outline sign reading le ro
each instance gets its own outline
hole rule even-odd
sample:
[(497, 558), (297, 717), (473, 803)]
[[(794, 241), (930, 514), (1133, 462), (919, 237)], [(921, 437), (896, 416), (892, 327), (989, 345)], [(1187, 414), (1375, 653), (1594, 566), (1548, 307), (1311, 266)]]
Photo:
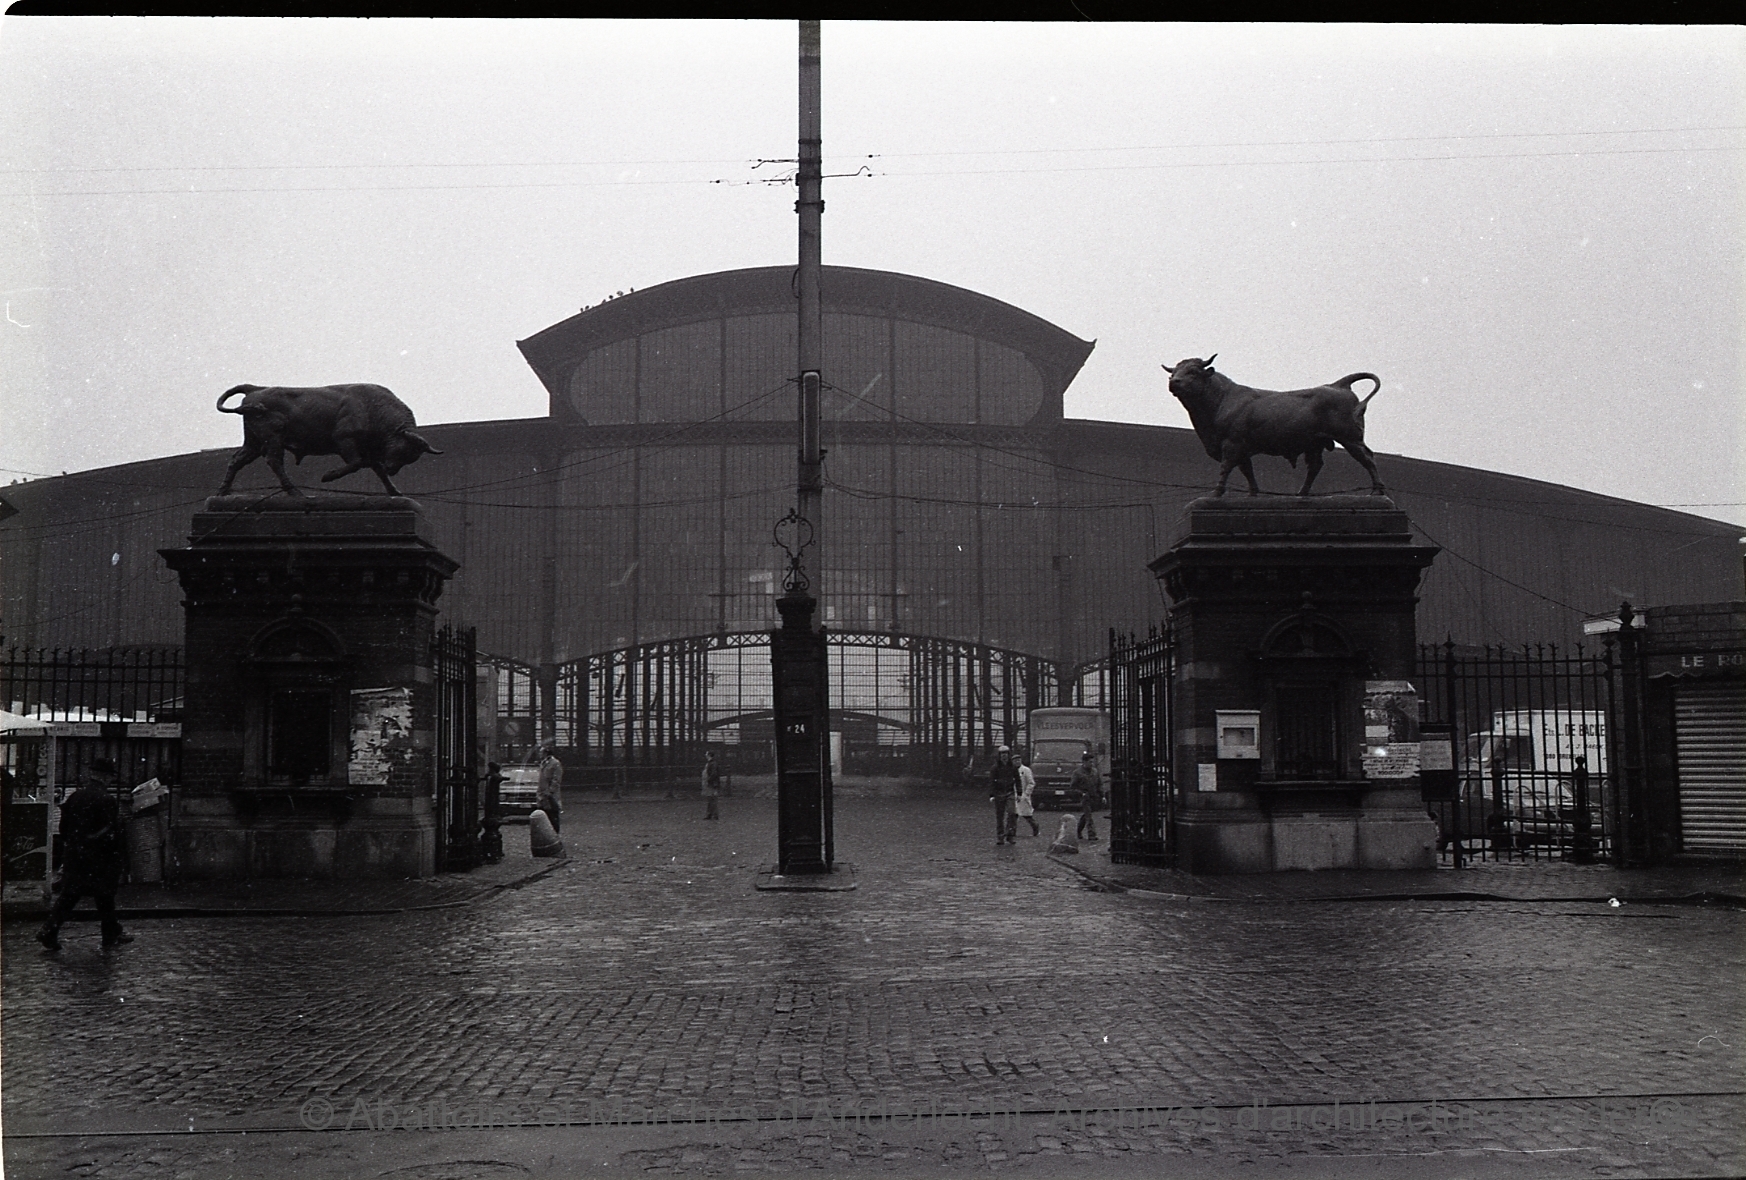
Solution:
[(1648, 657), (1648, 675), (1688, 675), (1746, 670), (1746, 650), (1654, 654)]

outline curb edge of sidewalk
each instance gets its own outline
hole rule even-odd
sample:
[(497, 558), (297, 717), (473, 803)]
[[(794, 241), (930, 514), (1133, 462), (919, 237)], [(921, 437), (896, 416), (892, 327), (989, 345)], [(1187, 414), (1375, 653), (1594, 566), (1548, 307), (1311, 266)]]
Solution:
[[(520, 889), (541, 879), (569, 862), (566, 856), (515, 880), (482, 885), (467, 896), (451, 900), (421, 904), (381, 907), (264, 907), (202, 906), (116, 907), (118, 920), (133, 921), (158, 919), (225, 917), (348, 917), (379, 916), (463, 908), (508, 890)], [(47, 918), (50, 907), (40, 901), (0, 903), (0, 920), (9, 923)], [(97, 920), (94, 912), (79, 911), (69, 921)]]
[(1117, 882), (1051, 852), (1046, 858), (1076, 873), (1107, 893), (1127, 893), (1170, 900), (1236, 903), (1263, 903), (1449, 901), (1479, 901), (1504, 903), (1591, 904), (1685, 905), (1724, 907), (1746, 911), (1746, 895), (1710, 890), (1673, 894), (1527, 897), (1467, 890), (1426, 892), (1325, 894), (1296, 897), (1254, 895), (1235, 897), (1212, 894), (1190, 894), (1148, 889)]

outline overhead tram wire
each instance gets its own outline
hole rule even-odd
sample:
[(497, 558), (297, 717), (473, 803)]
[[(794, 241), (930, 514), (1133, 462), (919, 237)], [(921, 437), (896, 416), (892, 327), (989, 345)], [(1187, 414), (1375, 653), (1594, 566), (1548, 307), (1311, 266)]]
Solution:
[[(1463, 153), (1433, 155), (1259, 159), (1221, 161), (1201, 160), (1072, 165), (1037, 168), (980, 168), (874, 172), (866, 165), (844, 177), (883, 178), (1004, 175), (1232, 167), (1251, 167), (1553, 158), (1739, 151), (1737, 144)], [(1072, 148), (991, 149), (930, 153), (869, 153), (838, 156), (842, 160), (920, 158), (934, 156), (1081, 154), (1092, 152), (1198, 151), (1256, 148), (1349, 146), (1357, 144), (1423, 143), (1505, 139), (1564, 138), (1650, 134), (1728, 133), (1746, 129), (1734, 124), (1714, 127), (1507, 133), (1413, 137), (1236, 142)], [(718, 186), (729, 182), (724, 178), (676, 177), (598, 180), (489, 182), (450, 184), (395, 184), (43, 191), (0, 193), (0, 197), (51, 197), (153, 195), (491, 190), (708, 184)], [(466, 163), (318, 165), (156, 165), (133, 168), (0, 170), (5, 175), (88, 175), (133, 172), (196, 172), (349, 170), (439, 168), (503, 168), (624, 166), (603, 162)], [(647, 161), (647, 165), (711, 163), (711, 161)]]
[(1271, 141), (1195, 142), (1149, 145), (956, 150), (939, 152), (871, 153), (864, 158), (910, 158), (934, 156), (954, 156), (1064, 154), (1128, 151), (1167, 151), (1267, 147), (1314, 146), (1344, 146), (1358, 144), (1438, 142), (1473, 140), (1560, 138), (1654, 134), (1687, 134), (1746, 131), (1746, 124), (1664, 128), (1521, 132), (1470, 133), (1442, 135), (1280, 140)]
[[(649, 441), (620, 447), (600, 448), (600, 453), (550, 467), (542, 471), (503, 477), (499, 479), (424, 491), (416, 494), (431, 497), (486, 488), (543, 487), (553, 477), (565, 472), (575, 471), (619, 456), (620, 452), (629, 450), (660, 451), (672, 449), (676, 444), (671, 441), (686, 433), (715, 423), (731, 421), (730, 416), (759, 405), (783, 392), (795, 382), (789, 377), (781, 383), (736, 405), (704, 418), (678, 424), (671, 429)], [(618, 463), (598, 469), (592, 474), (615, 470), (634, 460), (621, 457)]]
[[(13, 529), (21, 531), (60, 531), (87, 524), (107, 526), (115, 522), (145, 517), (194, 506), (204, 502), (205, 496), (198, 499), (174, 502), (154, 508), (75, 519), (70, 521), (56, 521), (44, 523), (31, 523), (20, 521), (10, 521), (0, 524), (0, 530)], [(72, 536), (98, 530), (94, 528), (77, 532), (66, 532), (62, 535)]]
[[(1188, 491), (1211, 491), (1212, 484), (1186, 484), (1092, 471), (1057, 462), (1047, 458), (958, 435), (937, 424), (913, 418), (873, 402), (849, 390), (824, 382), (824, 386), (859, 402), (883, 415), (892, 415), (910, 424), (929, 429), (957, 443), (1010, 456), (1040, 468), (1082, 475), (1105, 482)], [(1550, 513), (1507, 508), (1501, 510), (1524, 516), (1610, 528), (1614, 527), (1667, 535), (1710, 537), (1711, 533), (1698, 531), (1593, 520)], [(1547, 501), (1496, 497), (1474, 494), (1462, 498), (1497, 504), (1547, 505)], [(1425, 491), (1403, 484), (1394, 484), (1398, 491), (1433, 499), (1447, 499), (1447, 494)], [(1263, 496), (1295, 497), (1297, 493), (1262, 491)], [(1021, 474), (1032, 473), (992, 463), (999, 469)], [(1368, 486), (1342, 490), (1368, 494)], [(1573, 489), (1584, 495), (1601, 495)], [(1641, 505), (1649, 507), (1672, 507), (1667, 505)]]
[[(648, 443), (638, 445), (646, 447), (660, 446), (668, 439), (692, 429), (720, 420), (728, 420), (728, 416), (750, 408), (771, 398), (794, 382), (789, 379), (783, 384), (703, 419), (676, 425), (674, 429)], [(135, 482), (103, 478), (93, 473), (81, 472), (54, 474), (28, 472), (15, 469), (0, 469), (30, 476), (36, 479), (74, 478), (132, 490), (138, 489), (139, 485)], [(147, 515), (175, 507), (188, 506), (202, 502), (207, 497), (203, 496), (198, 499), (180, 502), (160, 508), (142, 509), (132, 513), (115, 514), (47, 525), (26, 525), (13, 527), (50, 528), (95, 521), (112, 521), (132, 516)], [(421, 493), (426, 496), (480, 487), (489, 487), (529, 477), (520, 475), (497, 480)], [(608, 456), (599, 455), (550, 469), (554, 472), (601, 461)], [(151, 491), (182, 490), (195, 490), (192, 485), (178, 484), (173, 485), (159, 484), (147, 489)], [(478, 423), (435, 423), (434, 426), (469, 426)], [(542, 419), (528, 419), (529, 422), (538, 422)], [(548, 473), (533, 473), (537, 476)]]
[[(912, 158), (951, 156), (1070, 154), (1131, 151), (1156, 151), (1305, 146), (1340, 146), (1374, 143), (1405, 143), (1480, 140), (1588, 137), (1658, 134), (1692, 134), (1746, 131), (1746, 124), (1701, 126), (1522, 132), (1458, 133), (1444, 135), (1212, 142), (1184, 142), (1165, 144), (996, 149), (957, 149), (935, 152), (849, 153), (840, 159)], [(130, 166), (11, 168), (0, 169), (0, 175), (25, 174), (78, 174), (140, 172), (211, 171), (218, 172), (277, 171), (394, 170), (456, 168), (618, 167), (748, 163), (755, 165), (793, 161), (736, 157), (681, 159), (619, 159), (555, 161), (471, 161), (377, 162), (290, 164), (170, 165), (159, 164)]]
[(1585, 617), (1596, 612), (1584, 609), (1544, 594), (1502, 575), (1471, 559), (1440, 541), (1414, 522), (1413, 527), (1441, 550), (1486, 576), (1522, 591), (1538, 599)]
[[(1746, 131), (1746, 124), (1715, 124), (1679, 127), (1455, 133), (1433, 135), (1308, 138), (1274, 140), (1193, 141), (1153, 144), (1123, 144), (1012, 148), (954, 148), (936, 151), (837, 153), (833, 160), (913, 159), (939, 157), (1085, 155), (1101, 153), (1218, 150), (1293, 147), (1338, 147), (1371, 144), (1426, 143), (1551, 139), (1612, 138), (1628, 136), (1713, 134)], [(566, 160), (376, 161), (300, 163), (107, 165), (98, 167), (59, 166), (0, 168), (0, 175), (75, 175), (183, 172), (305, 172), (544, 168), (645, 167), (746, 164), (754, 166), (795, 162), (791, 159), (717, 156), (683, 158)]]
[[(1163, 487), (1184, 490), (1199, 490), (1206, 485), (1182, 484), (1123, 476), (1074, 467), (1018, 450), (956, 434), (939, 424), (911, 417), (891, 408), (885, 407), (849, 390), (821, 380), (822, 387), (841, 393), (877, 412), (933, 432), (956, 443), (1009, 456), (1040, 467), (1087, 476), (1095, 480), (1148, 487)], [(1001, 469), (1027, 475), (1015, 468), (1006, 467)]]
[[(251, 514), (251, 508), (226, 509), (222, 519), (204, 531), (188, 539), (191, 545), (215, 536), (240, 518)], [(76, 617), (111, 604), (106, 600), (101, 602), (93, 601), (84, 606), (45, 619), (33, 620), (32, 626), (39, 627)], [(144, 577), (164, 572), (153, 562), (147, 561), (120, 585), (120, 589), (130, 588)], [(258, 497), (257, 503), (285, 494), (283, 488), (276, 488)]]
[(983, 169), (946, 169), (867, 173), (870, 178), (930, 178), (946, 176), (976, 176), (1062, 174), (1086, 172), (1175, 170), (1238, 167), (1276, 167), (1280, 166), (1382, 164), (1552, 158), (1586, 158), (1606, 156), (1708, 152), (1739, 152), (1742, 145), (1718, 145), (1669, 148), (1598, 148), (1581, 150), (1451, 154), (1431, 156), (1392, 156), (1301, 158), (1268, 160), (1193, 161), (1024, 168)]
[(788, 484), (772, 484), (730, 493), (657, 501), (651, 500), (605, 503), (561, 504), (534, 504), (486, 501), (421, 494), (417, 499), (469, 507), (520, 509), (535, 511), (548, 511), (581, 512), (682, 507), (719, 503), (775, 493), (783, 490)]
[[(780, 393), (794, 382), (787, 378), (783, 383), (705, 419), (680, 424), (650, 442), (631, 448), (615, 448), (540, 472), (465, 485), (409, 493), (413, 497), (448, 503), (467, 503), (453, 493), (510, 485), (506, 490), (540, 487), (559, 473), (618, 458), (612, 466), (597, 469), (597, 473), (617, 470), (635, 460), (619, 457), (621, 450), (632, 449), (657, 452), (673, 449), (670, 440), (698, 427), (725, 420), (731, 415), (756, 406)], [(179, 501), (153, 508), (63, 521), (36, 523), (10, 522), (0, 526), (21, 531), (52, 532), (58, 537), (84, 536), (101, 531), (117, 521), (156, 515), (203, 504), (208, 497), (202, 496), (195, 499)], [(546, 505), (519, 505), (504, 504), (493, 506), (542, 508)], [(282, 488), (275, 488), (261, 496), (284, 494)]]
[[(0, 473), (22, 476), (31, 482), (61, 478), (76, 478), (84, 482), (101, 484), (105, 486), (141, 491), (141, 485), (136, 481), (106, 478), (99, 474), (104, 468), (89, 469), (73, 472), (43, 472), (0, 467)], [(1627, 500), (1623, 502), (1645, 507), (1651, 507), (1671, 510), (1727, 508), (1732, 507), (1746, 507), (1746, 501), (1666, 502), (1640, 502)], [(1462, 495), (1464, 500), (1479, 501), (1490, 504), (1511, 504), (1534, 505), (1546, 504), (1547, 500), (1518, 497), (1502, 497), (1469, 492)], [(175, 484), (155, 483), (143, 489), (150, 492), (183, 490), (188, 491), (200, 490), (196, 485), (179, 483)], [(125, 519), (130, 516), (150, 515), (164, 508), (138, 510), (134, 512), (84, 519), (89, 520), (108, 520)], [(1547, 516), (1543, 514), (1521, 513), (1525, 515), (1538, 515), (1548, 519), (1554, 519), (1580, 523), (1589, 523), (1611, 528), (1615, 522), (1589, 521), (1577, 517)], [(1391, 481), (1398, 490), (1433, 498), (1447, 499), (1446, 494), (1425, 491)], [(479, 424), (474, 422), (436, 423), (432, 425), (445, 427), (449, 426), (464, 427)], [(1597, 493), (1578, 488), (1574, 490), (1583, 495), (1600, 495), (1619, 500), (1607, 493)], [(987, 449), (995, 449), (986, 444), (960, 439), (967, 445), (981, 446)], [(1368, 491), (1368, 485), (1360, 486), (1354, 485), (1351, 491), (1362, 493)], [(1119, 480), (1132, 478), (1103, 474), (1100, 478)], [(166, 507), (182, 506), (200, 502), (194, 499)], [(1023, 457), (1023, 453), (1001, 449), (1001, 453)], [(1678, 531), (1653, 528), (1645, 531), (1670, 532)], [(1184, 429), (1188, 428), (1165, 425), (1163, 429)], [(1040, 465), (1055, 466), (1044, 460), (1036, 460)], [(1717, 522), (1732, 527), (1741, 527), (1726, 521)], [(1144, 424), (1117, 423), (1107, 423), (1118, 426)], [(10, 485), (0, 486), (0, 495), (4, 493)], [(1420, 462), (1439, 462), (1435, 460), (1415, 459)], [(1163, 485), (1156, 486), (1176, 486), (1187, 487), (1191, 485)], [(69, 524), (83, 523), (84, 521), (65, 522)], [(126, 465), (143, 461), (131, 460)], [(165, 456), (164, 458), (178, 458), (183, 456)], [(19, 527), (48, 527), (44, 526), (14, 526)], [(749, 406), (758, 399), (744, 404)], [(1687, 535), (1709, 536), (1695, 533)], [(158, 461), (154, 459), (142, 462), (153, 462)], [(1271, 495), (1284, 493), (1262, 493)]]
[(1138, 509), (1154, 509), (1155, 505), (1148, 501), (1114, 501), (1077, 503), (1054, 500), (1005, 500), (993, 501), (893, 491), (889, 492), (843, 484), (827, 478), (827, 486), (853, 498), (868, 500), (900, 500), (905, 502), (972, 507), (998, 511), (1038, 511), (1045, 510), (1078, 511)]
[[(1437, 540), (1415, 522), (1414, 526), (1429, 540), (1458, 560), (1472, 567), (1481, 573), (1547, 602), (1573, 612), (1584, 615), (1592, 613), (1558, 599), (1551, 597), (1495, 572)], [(983, 501), (954, 500), (943, 498), (927, 498), (893, 492), (881, 493), (868, 489), (856, 489), (852, 491), (846, 486), (830, 480), (830, 485), (845, 493), (869, 499), (882, 498), (912, 500), (918, 502), (952, 503), (986, 508), (992, 506)], [(826, 386), (865, 404), (872, 408), (879, 409), (920, 425), (932, 427), (934, 424), (920, 422), (902, 415), (893, 409), (888, 411), (850, 391), (831, 385), (827, 382)], [(1099, 473), (1086, 472), (1081, 469), (1068, 467), (1046, 459), (1033, 460), (1042, 466), (1088, 474), (1102, 478)], [(1112, 480), (1156, 486), (1182, 488), (1189, 485), (1170, 484), (1154, 481), (1135, 480), (1124, 477), (1106, 477)], [(1036, 508), (1051, 507), (1062, 509), (1080, 506), (1061, 503), (1046, 505), (1039, 502), (1033, 505), (1013, 504), (1012, 508)], [(941, 430), (941, 433), (972, 446), (984, 445)], [(1148, 501), (1134, 504), (1111, 504), (1106, 507), (1154, 507)], [(1646, 529), (1650, 531), (1666, 534), (1674, 530)], [(1407, 494), (1428, 495), (1402, 488)], [(1006, 508), (1005, 502), (997, 502), (997, 507)], [(1084, 507), (1105, 507), (1102, 505), (1085, 505)], [(1200, 485), (1195, 485), (1189, 490), (1198, 490)], [(1530, 513), (1520, 513), (1524, 515), (1543, 515)], [(1705, 536), (1710, 534), (1690, 534)], [(988, 449), (1003, 450), (992, 447)]]
[[(1144, 509), (1155, 510), (1155, 505), (1148, 501), (1116, 502), (1077, 504), (1055, 501), (989, 503), (981, 500), (861, 489), (828, 480), (828, 487), (855, 498), (870, 500), (901, 500), (907, 502), (948, 505), (1005, 511)], [(1431, 535), (1415, 521), (1413, 527), (1443, 551), (1482, 574), (1551, 604), (1585, 616), (1594, 613), (1544, 594), (1503, 575), (1471, 559)], [(1354, 490), (1367, 492), (1367, 488)]]

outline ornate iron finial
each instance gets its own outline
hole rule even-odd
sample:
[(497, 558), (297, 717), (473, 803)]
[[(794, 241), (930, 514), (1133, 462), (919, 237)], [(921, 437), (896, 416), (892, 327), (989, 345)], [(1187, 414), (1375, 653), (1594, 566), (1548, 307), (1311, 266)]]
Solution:
[(774, 544), (783, 549), (788, 558), (789, 568), (783, 579), (784, 591), (791, 593), (805, 592), (811, 583), (804, 572), (802, 561), (805, 550), (814, 541), (814, 529), (810, 522), (795, 509), (791, 510), (773, 526)]

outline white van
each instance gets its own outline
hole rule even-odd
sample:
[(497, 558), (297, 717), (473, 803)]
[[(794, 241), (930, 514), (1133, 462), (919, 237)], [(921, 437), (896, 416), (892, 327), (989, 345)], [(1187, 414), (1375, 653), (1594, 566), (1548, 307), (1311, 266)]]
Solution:
[(1494, 712), (1489, 731), (1468, 735), (1463, 751), (1461, 797), (1453, 816), (1462, 839), (1509, 837), (1517, 845), (1568, 843), (1572, 837), (1575, 806), (1574, 783), (1578, 757), (1586, 761), (1591, 829), (1598, 841), (1603, 831), (1602, 792), (1608, 769), (1605, 713), (1597, 710), (1519, 710)]

